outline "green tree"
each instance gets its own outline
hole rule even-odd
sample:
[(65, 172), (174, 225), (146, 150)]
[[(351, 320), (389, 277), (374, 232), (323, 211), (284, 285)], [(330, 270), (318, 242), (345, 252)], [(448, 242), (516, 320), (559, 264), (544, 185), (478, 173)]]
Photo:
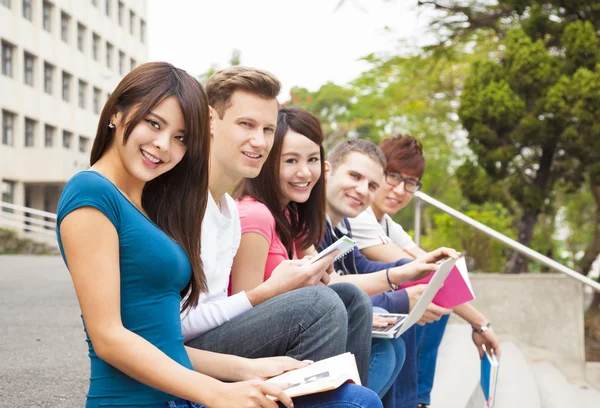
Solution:
[[(553, 192), (557, 181), (578, 185), (583, 179), (583, 173), (595, 174), (595, 163), (599, 161), (589, 149), (599, 143), (593, 125), (582, 120), (595, 114), (600, 96), (594, 86), (594, 67), (600, 60), (597, 32), (600, 28), (600, 4), (581, 0), (527, 1), (506, 0), (486, 1), (421, 0), (420, 5), (436, 8), (440, 13), (433, 25), (442, 40), (441, 48), (469, 41), (482, 32), (492, 32), (503, 40), (499, 52), (475, 64), (464, 85), (459, 113), (462, 124), (468, 132), (469, 144), (475, 156), (469, 167), (480, 166), (484, 171), (480, 183), (482, 190), (463, 189), (463, 193), (475, 203), (493, 196), (504, 189), (506, 202), (516, 204), (515, 212), (521, 216), (518, 225), (518, 240), (525, 245), (531, 244), (536, 223), (540, 214), (553, 215)], [(519, 253), (513, 253), (506, 270), (513, 273), (526, 270), (527, 261)], [(583, 88), (576, 92), (575, 84)], [(466, 179), (461, 185), (469, 187)], [(594, 183), (595, 175), (589, 178)]]

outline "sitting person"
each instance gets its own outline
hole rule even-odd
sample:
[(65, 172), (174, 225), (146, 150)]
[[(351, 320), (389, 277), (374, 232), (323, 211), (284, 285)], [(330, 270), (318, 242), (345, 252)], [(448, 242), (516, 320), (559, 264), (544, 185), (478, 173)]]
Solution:
[[(352, 139), (339, 143), (329, 154), (326, 169), (327, 180), (326, 195), (326, 207), (328, 218), (328, 224), (323, 241), (319, 247), (323, 249), (344, 235), (354, 237), (348, 219), (355, 217), (370, 205), (383, 179), (386, 160), (380, 149), (374, 143), (364, 140)], [(350, 254), (335, 262), (335, 269), (348, 276), (359, 276), (368, 280), (374, 285), (378, 280), (373, 276), (382, 273), (378, 270), (385, 269), (381, 291), (389, 290), (372, 297), (373, 305), (383, 308), (393, 313), (408, 313), (420, 295), (418, 288), (412, 287), (404, 291), (396, 291), (397, 287), (400, 283), (395, 274), (396, 269), (394, 261), (386, 263), (369, 260), (355, 247)], [(406, 360), (396, 383), (395, 407), (413, 408), (417, 406), (417, 342), (415, 328), (411, 328), (402, 335), (406, 345)], [(459, 255), (452, 249), (441, 248), (434, 252), (422, 255), (417, 261), (435, 262), (444, 257), (450, 256), (455, 258)], [(451, 311), (432, 304), (428, 306), (428, 314), (433, 317), (431, 321), (439, 319)]]
[[(287, 356), (300, 360), (319, 360), (349, 351), (355, 354), (361, 378), (367, 383), (370, 348), (365, 339), (369, 339), (372, 316), (372, 307), (368, 298), (352, 285), (315, 286), (316, 282), (329, 276), (326, 270), (335, 254), (309, 265), (297, 260), (283, 261), (273, 272), (269, 279), (252, 290), (227, 296), (231, 266), (241, 238), (240, 225), (235, 203), (226, 192), (242, 179), (257, 177), (272, 147), (279, 106), (276, 97), (280, 89), (280, 83), (272, 74), (258, 69), (236, 66), (217, 72), (207, 81), (206, 88), (209, 103), (211, 143), (208, 176), (208, 191), (198, 191), (207, 196), (206, 213), (202, 223), (201, 251), (208, 292), (200, 295), (197, 305), (182, 310), (181, 319), (183, 337), (189, 347), (255, 359), (261, 379), (273, 376), (274, 367), (260, 364), (266, 357)], [(320, 404), (330, 400), (339, 404), (380, 405), (377, 395), (367, 388), (348, 384), (341, 387), (330, 395), (326, 393), (294, 399), (294, 404)], [(201, 186), (192, 184), (186, 186), (188, 192)], [(331, 321), (340, 322), (332, 326)], [(198, 207), (199, 214), (204, 207)]]
[[(155, 62), (141, 65), (126, 75), (116, 87), (103, 108), (90, 158), (91, 170), (77, 173), (67, 183), (61, 195), (57, 213), (57, 237), (61, 253), (71, 275), (81, 311), (89, 352), (91, 372), (86, 408), (111, 406), (168, 408), (177, 407), (277, 407), (270, 397), (277, 397), (287, 408), (294, 405), (281, 386), (263, 381), (267, 377), (308, 364), (288, 357), (279, 357), (254, 360), (184, 347), (180, 318), (181, 293), (188, 295), (183, 305), (184, 310), (194, 306), (207, 285), (199, 251), (203, 213), (208, 195), (209, 128), (208, 101), (201, 85), (186, 72), (167, 63)], [(295, 406), (381, 406), (376, 394), (364, 387), (346, 384), (337, 390), (294, 399)], [(190, 194), (188, 186), (196, 186), (198, 194)]]
[[(413, 137), (406, 135), (399, 135), (382, 140), (380, 146), (387, 160), (384, 183), (377, 191), (370, 207), (354, 218), (349, 218), (354, 240), (363, 254), (372, 260), (387, 262), (407, 257), (414, 258), (424, 255), (425, 251), (418, 247), (402, 227), (391, 218), (410, 203), (415, 192), (421, 188), (421, 178), (425, 170), (425, 161), (420, 142)], [(430, 405), (430, 395), (433, 384), (438, 350), (449, 316), (445, 315), (439, 321), (417, 328), (417, 340), (421, 342), (418, 354), (418, 403), (423, 407)], [(473, 326), (473, 340), (478, 349), (481, 358), (483, 358), (482, 344), (485, 344), (488, 350), (492, 349), (500, 356), (499, 344), (488, 320), (471, 305), (465, 304), (454, 308), (454, 311)]]
[[(258, 177), (243, 180), (234, 191), (241, 223), (242, 235), (240, 245), (233, 263), (231, 286), (233, 294), (252, 290), (270, 277), (276, 267), (284, 260), (302, 258), (304, 253), (313, 252), (313, 244), (320, 241), (325, 227), (325, 188), (323, 136), (320, 121), (309, 112), (296, 108), (283, 108), (279, 112), (273, 148)], [(388, 391), (399, 372), (404, 361), (405, 350), (402, 338), (392, 340), (376, 339), (372, 341), (368, 385), (382, 398)], [(369, 329), (368, 340), (371, 341), (370, 327), (366, 321), (364, 326)], [(333, 326), (339, 322), (330, 322)]]

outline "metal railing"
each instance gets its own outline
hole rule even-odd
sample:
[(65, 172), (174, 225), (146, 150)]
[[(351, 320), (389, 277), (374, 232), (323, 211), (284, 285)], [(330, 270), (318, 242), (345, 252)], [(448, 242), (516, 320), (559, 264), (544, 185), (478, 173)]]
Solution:
[(22, 233), (27, 237), (33, 238), (38, 237), (46, 243), (56, 244), (56, 236), (55, 229), (57, 216), (53, 213), (13, 204), (5, 202), (0, 202), (0, 227), (8, 227)]
[(424, 202), (461, 221), (529, 258), (546, 266), (553, 270), (563, 273), (587, 285), (600, 292), (600, 283), (593, 280), (563, 265), (516, 241), (488, 227), (422, 192), (419, 191), (414, 194), (415, 202), (415, 221), (414, 225), (415, 233), (415, 243), (420, 246), (421, 224), (421, 214), (423, 203)]

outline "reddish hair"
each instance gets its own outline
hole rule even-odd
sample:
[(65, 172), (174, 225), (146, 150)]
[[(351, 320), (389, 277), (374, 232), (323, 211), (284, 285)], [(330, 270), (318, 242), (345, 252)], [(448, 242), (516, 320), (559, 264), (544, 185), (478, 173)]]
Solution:
[(400, 134), (384, 139), (379, 145), (387, 160), (386, 171), (405, 174), (416, 177), (421, 178), (425, 170), (425, 161), (422, 150), (422, 144), (415, 138), (409, 135)]

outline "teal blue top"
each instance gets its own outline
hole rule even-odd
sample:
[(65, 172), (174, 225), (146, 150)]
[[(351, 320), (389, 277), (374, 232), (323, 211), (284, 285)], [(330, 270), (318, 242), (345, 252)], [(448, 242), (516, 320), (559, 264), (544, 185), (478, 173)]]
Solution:
[[(94, 171), (83, 171), (72, 177), (66, 185), (59, 201), (57, 213), (57, 235), (61, 253), (66, 264), (60, 233), (60, 226), (63, 219), (72, 211), (82, 207), (92, 207), (102, 212), (114, 226), (118, 234), (119, 245), (120, 289), (120, 312), (124, 327), (147, 340), (175, 361), (189, 369), (193, 368), (185, 349), (180, 320), (180, 293), (191, 279), (191, 266), (184, 250), (135, 207), (108, 179)], [(91, 375), (86, 407), (146, 407), (167, 402), (176, 398), (139, 382), (97, 357), (86, 331), (91, 363)]]

